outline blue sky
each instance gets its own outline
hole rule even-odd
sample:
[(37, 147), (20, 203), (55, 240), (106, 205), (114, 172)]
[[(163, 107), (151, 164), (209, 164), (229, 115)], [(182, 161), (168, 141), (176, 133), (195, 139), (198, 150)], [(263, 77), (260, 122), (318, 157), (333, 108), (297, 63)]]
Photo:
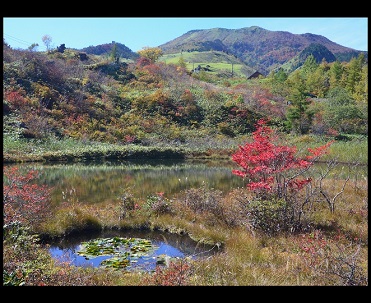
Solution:
[(109, 43), (113, 41), (123, 44), (135, 52), (145, 47), (156, 47), (180, 36), (191, 30), (218, 28), (236, 29), (253, 26), (258, 26), (268, 30), (277, 31), (286, 31), (296, 34), (310, 33), (323, 36), (340, 45), (363, 51), (368, 51), (368, 17), (316, 17), (312, 18), (302, 17), (202, 17), (105, 17), (92, 18), (88, 17), (43, 17), (39, 18), (33, 17), (3, 17), (3, 36), (7, 44), (14, 48), (26, 49), (33, 43), (39, 44), (38, 51), (46, 50), (41, 38), (45, 35), (52, 37), (51, 46), (56, 47), (64, 43), (66, 47), (80, 49), (86, 47)]

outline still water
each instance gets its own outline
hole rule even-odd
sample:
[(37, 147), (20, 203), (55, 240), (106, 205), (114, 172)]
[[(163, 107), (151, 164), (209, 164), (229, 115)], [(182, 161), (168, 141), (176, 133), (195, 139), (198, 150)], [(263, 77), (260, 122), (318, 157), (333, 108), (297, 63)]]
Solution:
[[(21, 171), (37, 170), (40, 174), (36, 182), (41, 185), (47, 185), (52, 188), (51, 197), (52, 203), (56, 206), (64, 202), (85, 203), (90, 204), (109, 203), (118, 204), (122, 195), (129, 192), (136, 198), (144, 199), (159, 192), (163, 193), (164, 197), (170, 198), (174, 195), (188, 189), (204, 186), (210, 189), (215, 189), (227, 193), (232, 189), (246, 186), (241, 178), (232, 174), (232, 169), (237, 169), (236, 164), (230, 161), (201, 161), (179, 160), (132, 160), (128, 161), (115, 161), (72, 163), (35, 163), (13, 164), (18, 166)], [(157, 257), (163, 255), (176, 258), (208, 256), (209, 253), (215, 253), (218, 249), (198, 245), (187, 236), (175, 235), (157, 232), (147, 233), (131, 231), (130, 233), (120, 234), (121, 237), (138, 237), (148, 239), (156, 246), (156, 250), (146, 257), (139, 258), (132, 268), (143, 268), (147, 270), (153, 270), (156, 265)], [(78, 266), (99, 266), (108, 256), (97, 257), (88, 260), (77, 253), (82, 242), (96, 238), (118, 236), (111, 234), (94, 234), (90, 233), (85, 235), (76, 235), (68, 239), (63, 239), (57, 243), (52, 243), (50, 250), (51, 255), (58, 260), (63, 260)], [(367, 167), (360, 167), (351, 176), (362, 179), (367, 178)], [(332, 173), (332, 178), (343, 178), (342, 174), (347, 175), (349, 172), (344, 165)], [(316, 171), (326, 170), (326, 165), (316, 165)]]
[[(36, 181), (40, 185), (47, 185), (52, 188), (51, 197), (53, 205), (57, 206), (63, 202), (72, 203), (92, 204), (107, 203), (117, 204), (124, 193), (129, 192), (137, 198), (143, 199), (160, 192), (168, 198), (184, 190), (203, 186), (207, 188), (219, 190), (226, 193), (232, 189), (244, 186), (242, 178), (232, 174), (232, 169), (236, 168), (235, 164), (227, 161), (148, 160), (118, 161), (71, 163), (32, 163), (16, 164), (21, 171), (37, 170), (40, 174)], [(75, 235), (50, 244), (50, 255), (58, 261), (63, 261), (76, 266), (101, 266), (102, 262), (111, 259), (112, 255), (97, 256), (93, 258), (86, 258), (78, 254), (82, 244), (87, 241), (109, 237), (137, 237), (150, 240), (155, 248), (150, 254), (138, 258), (126, 269), (133, 270), (154, 270), (160, 257), (164, 256), (172, 258), (199, 258), (206, 257), (219, 251), (219, 247), (200, 244), (194, 241), (188, 235), (178, 235), (156, 231), (136, 231), (101, 233), (90, 233)]]
[(232, 169), (236, 168), (235, 163), (227, 161), (198, 161), (176, 160), (138, 160), (136, 161), (116, 161), (73, 163), (32, 163), (16, 164), (20, 169), (27, 171), (32, 169), (39, 171), (38, 185), (44, 184), (52, 187), (51, 197), (53, 205), (58, 205), (63, 202), (94, 203), (118, 203), (121, 196), (129, 191), (134, 197), (145, 199), (149, 196), (161, 192), (168, 198), (184, 190), (204, 186), (208, 188), (227, 192), (234, 188), (245, 186), (241, 178), (232, 174)]
[(88, 267), (97, 267), (102, 266), (102, 262), (111, 259), (115, 255), (106, 255), (87, 258), (78, 254), (78, 252), (81, 248), (81, 243), (94, 239), (104, 239), (116, 237), (132, 238), (149, 239), (154, 247), (149, 253), (134, 259), (129, 266), (125, 267), (126, 270), (138, 270), (151, 271), (155, 270), (160, 261), (166, 257), (179, 259), (188, 258), (194, 259), (205, 258), (219, 252), (221, 248), (215, 245), (211, 245), (201, 244), (194, 241), (187, 235), (172, 234), (167, 232), (159, 231), (143, 231), (129, 230), (127, 231), (119, 231), (91, 232), (77, 235), (52, 242), (49, 250), (52, 257), (59, 261), (66, 262), (75, 266)]

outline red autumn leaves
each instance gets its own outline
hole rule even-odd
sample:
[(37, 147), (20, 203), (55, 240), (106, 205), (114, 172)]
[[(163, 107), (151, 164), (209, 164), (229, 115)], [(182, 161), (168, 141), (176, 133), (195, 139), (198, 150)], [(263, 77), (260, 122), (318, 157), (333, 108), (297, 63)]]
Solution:
[(308, 168), (314, 164), (314, 161), (324, 154), (332, 142), (316, 148), (308, 148), (309, 155), (302, 158), (296, 157), (297, 149), (295, 146), (291, 147), (282, 145), (275, 145), (276, 138), (275, 133), (267, 124), (267, 120), (261, 119), (256, 124), (256, 129), (253, 133), (253, 141), (247, 143), (243, 146), (239, 146), (239, 150), (232, 155), (232, 160), (238, 164), (241, 168), (240, 170), (232, 170), (232, 173), (247, 180), (247, 187), (249, 190), (262, 192), (276, 192), (280, 198), (287, 188), (295, 190), (300, 190), (312, 180), (309, 178), (303, 178), (302, 175)]

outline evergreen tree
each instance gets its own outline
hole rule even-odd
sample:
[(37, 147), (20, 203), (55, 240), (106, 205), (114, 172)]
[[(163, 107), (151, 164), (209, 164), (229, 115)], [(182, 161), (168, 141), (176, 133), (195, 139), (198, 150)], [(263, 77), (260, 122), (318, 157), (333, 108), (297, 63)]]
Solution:
[(288, 80), (290, 84), (290, 94), (288, 98), (290, 105), (287, 110), (287, 119), (288, 125), (292, 132), (300, 134), (305, 134), (309, 132), (311, 126), (311, 122), (313, 117), (313, 112), (309, 110), (309, 106), (311, 102), (307, 95), (305, 82), (298, 71), (295, 71)]
[(367, 124), (364, 122), (367, 121), (367, 111), (363, 111), (362, 107), (358, 106), (356, 102), (352, 97), (350, 93), (344, 88), (340, 87), (336, 87), (329, 91), (328, 98), (327, 102), (325, 107), (324, 118), (327, 124), (331, 127), (342, 133), (364, 133), (367, 128)]
[(317, 63), (315, 58), (313, 55), (309, 55), (302, 66), (300, 70), (303, 77), (305, 77), (312, 73), (317, 69), (319, 64)]
[(186, 68), (186, 63), (182, 55), (181, 55), (178, 61), (178, 65), (182, 67), (182, 68)]
[(347, 72), (346, 89), (352, 94), (354, 94), (356, 90), (356, 86), (359, 81), (361, 81), (362, 67), (364, 63), (364, 56), (365, 55), (361, 54), (356, 58), (352, 58), (348, 64), (347, 67)]
[(117, 49), (117, 47), (116, 43), (113, 43), (113, 45), (110, 55), (111, 60), (114, 62), (118, 63), (120, 55), (119, 57), (119, 55)]
[(341, 84), (341, 80), (344, 72), (344, 68), (340, 62), (338, 61), (334, 61), (336, 62), (333, 62), (330, 68), (330, 85), (331, 87), (340, 86)]

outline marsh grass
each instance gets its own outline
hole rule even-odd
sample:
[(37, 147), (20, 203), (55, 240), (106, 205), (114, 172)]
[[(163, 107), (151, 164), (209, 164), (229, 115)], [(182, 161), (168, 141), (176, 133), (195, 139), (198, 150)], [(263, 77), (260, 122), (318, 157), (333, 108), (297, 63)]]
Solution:
[(316, 147), (324, 144), (330, 141), (334, 141), (330, 147), (328, 153), (322, 157), (321, 156), (321, 161), (327, 161), (332, 159), (336, 159), (340, 163), (357, 163), (365, 165), (369, 164), (368, 163), (368, 138), (363, 136), (355, 137), (350, 137), (349, 141), (334, 140), (334, 138), (317, 136), (312, 135), (296, 136), (286, 135), (284, 141), (289, 142), (297, 147), (298, 151), (303, 153), (306, 152), (308, 147)]
[[(149, 138), (145, 140), (145, 145), (138, 145), (134, 144), (120, 145), (107, 143), (69, 139), (59, 139), (52, 137), (44, 139), (21, 139), (9, 134), (4, 134), (3, 143), (3, 159), (4, 163), (34, 161), (78, 161), (96, 159), (121, 159), (150, 157), (155, 158), (175, 157), (182, 158), (201, 158), (230, 159), (232, 154), (238, 149), (238, 145), (243, 145), (249, 138), (248, 134), (234, 137), (230, 137), (207, 132), (207, 131), (198, 130), (196, 131), (188, 131), (187, 138), (183, 143), (172, 141), (165, 142), (155, 138)], [(321, 158), (322, 161), (327, 161), (336, 157), (336, 161), (340, 163), (357, 163), (363, 165), (368, 165), (368, 142), (367, 137), (351, 137), (349, 141), (336, 141), (329, 147), (329, 153)], [(284, 137), (283, 142), (297, 146), (298, 151), (298, 155), (306, 152), (308, 147), (314, 148), (324, 144), (333, 139), (325, 137), (310, 135), (299, 136), (285, 135)]]
[[(43, 225), (39, 233), (57, 236), (89, 229), (143, 229), (162, 230), (174, 233), (186, 233), (196, 241), (220, 246), (220, 254), (194, 260), (185, 260), (187, 266), (183, 274), (175, 272), (178, 267), (174, 266), (158, 274), (156, 282), (151, 277), (154, 273), (116, 271), (98, 268), (79, 268), (66, 264), (57, 264), (47, 253), (47, 247), (28, 245), (27, 252), (16, 249), (8, 243), (5, 246), (4, 268), (15, 271), (19, 268), (27, 268), (28, 273), (24, 278), (26, 285), (149, 285), (167, 283), (170, 276), (182, 275), (182, 285), (213, 285), (217, 286), (236, 285), (256, 286), (269, 285), (345, 285), (349, 280), (360, 285), (367, 285), (368, 261), (368, 220), (367, 181), (347, 182), (343, 193), (336, 202), (335, 213), (331, 213), (325, 202), (317, 201), (311, 216), (312, 230), (295, 233), (281, 233), (271, 237), (261, 231), (253, 230), (243, 219), (223, 220), (227, 214), (225, 205), (236, 207), (249, 196), (242, 188), (224, 196), (205, 188), (193, 189), (171, 199), (172, 213), (156, 213), (145, 207), (147, 201), (138, 199), (133, 202), (140, 205), (124, 218), (120, 218), (120, 207), (109, 204), (96, 206), (75, 202), (60, 207), (52, 218)], [(334, 194), (342, 188), (342, 180), (327, 180), (324, 186)], [(194, 202), (214, 198), (214, 206), (210, 208), (204, 203), (202, 208), (195, 207)], [(306, 245), (313, 248), (312, 253), (306, 253), (303, 249)], [(325, 246), (319, 245), (324, 238)], [(358, 274), (351, 277), (352, 270)], [(327, 264), (337, 264), (335, 268)], [(320, 234), (322, 238), (312, 236)], [(228, 224), (231, 220), (236, 224)]]
[[(65, 201), (54, 210), (54, 214), (40, 226), (37, 231), (40, 237), (59, 237), (86, 230), (133, 229), (159, 230), (188, 235), (197, 242), (219, 246), (220, 253), (195, 260), (183, 260), (188, 266), (169, 266), (156, 274), (152, 272), (131, 272), (94, 268), (85, 268), (75, 267), (69, 264), (59, 264), (49, 256), (47, 246), (35, 244), (25, 230), (16, 242), (4, 240), (4, 250), (3, 267), (10, 284), (39, 285), (160, 285), (173, 282), (170, 277), (179, 277), (182, 285), (212, 286), (227, 285), (263, 286), (316, 285), (323, 286), (368, 285), (368, 178), (366, 169), (355, 170), (360, 167), (351, 163), (338, 165), (321, 183), (322, 188), (335, 205), (333, 213), (322, 194), (314, 194), (310, 209), (305, 207), (307, 228), (303, 230), (278, 232), (273, 236), (253, 227), (250, 220), (248, 208), (252, 195), (244, 188), (235, 189), (225, 194), (215, 190), (204, 187), (188, 189), (170, 198), (160, 197), (154, 192), (152, 198), (137, 198), (130, 195), (130, 191), (125, 192), (126, 196), (115, 203), (90, 204), (78, 200), (73, 194), (67, 195)], [(346, 157), (350, 147), (349, 143), (338, 142), (330, 148), (336, 148), (340, 158), (354, 160), (353, 156)], [(367, 143), (360, 141), (359, 152), (367, 150)], [(320, 165), (319, 170), (314, 172), (314, 177), (318, 179), (323, 171)]]

